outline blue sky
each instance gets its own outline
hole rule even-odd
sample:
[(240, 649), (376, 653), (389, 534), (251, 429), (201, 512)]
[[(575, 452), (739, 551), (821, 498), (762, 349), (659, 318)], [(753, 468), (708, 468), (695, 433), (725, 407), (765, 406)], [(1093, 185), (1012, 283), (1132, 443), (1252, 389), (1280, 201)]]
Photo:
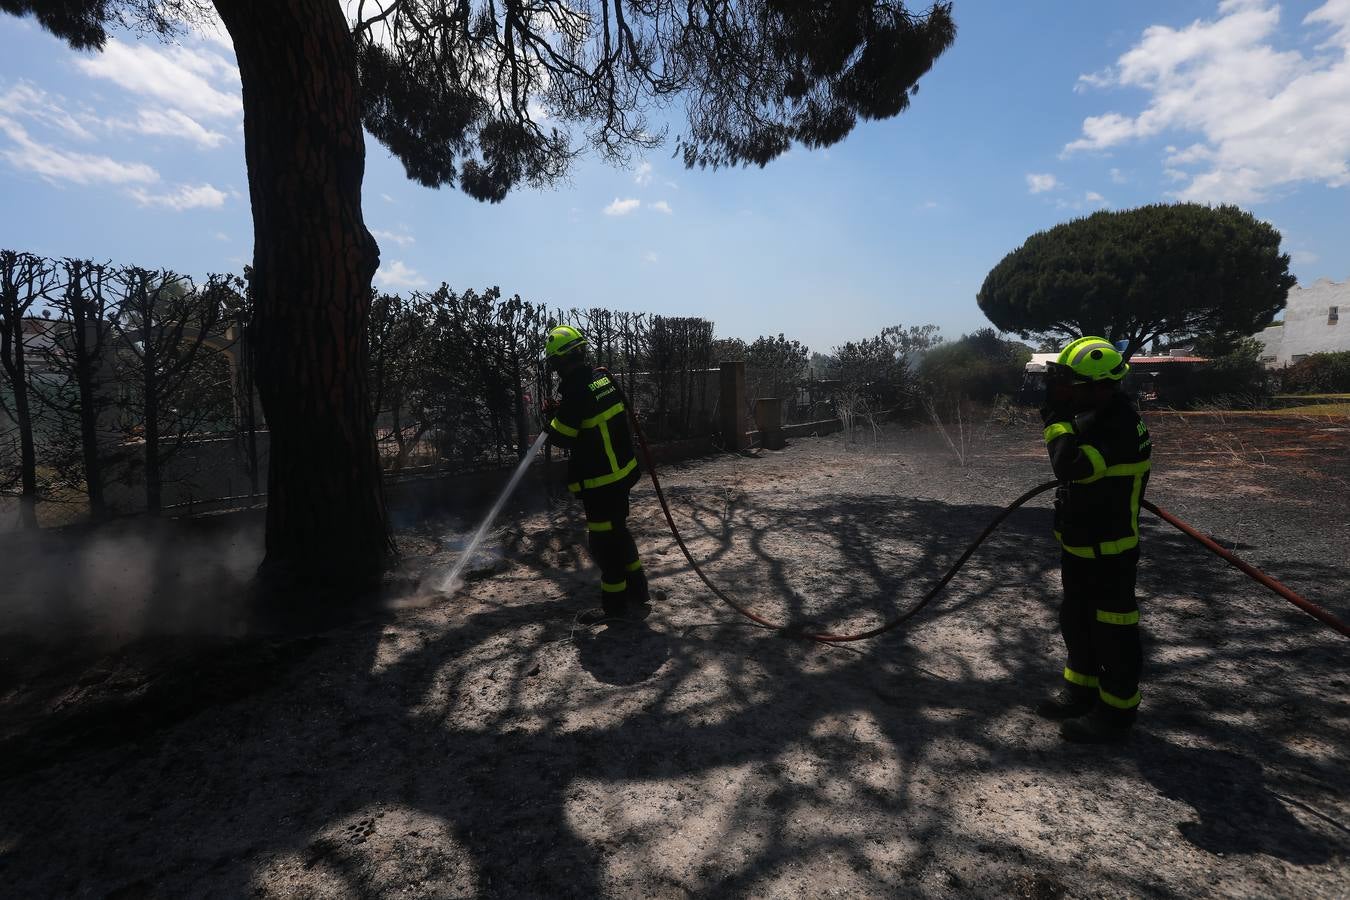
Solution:
[[(364, 202), (367, 221), (382, 245), (381, 285), (393, 289), (489, 287), (556, 305), (596, 305), (711, 318), (723, 337), (783, 332), (820, 351), (892, 324), (936, 323), (948, 337), (986, 325), (974, 297), (987, 271), (1029, 234), (1088, 211), (1176, 199), (1239, 203), (1280, 228), (1301, 282), (1350, 276), (1350, 0), (1172, 0), (1153, 2), (955, 0), (958, 40), (925, 78), (910, 110), (891, 121), (863, 124), (843, 143), (827, 151), (796, 150), (762, 170), (686, 171), (663, 148), (621, 170), (587, 159), (556, 190), (519, 190), (498, 206), (479, 204), (456, 190), (428, 190), (408, 181), (388, 152), (370, 140)], [(129, 37), (114, 40), (103, 55), (75, 53), (25, 20), (0, 16), (0, 247), (167, 267), (192, 274), (238, 269), (252, 254), (236, 70), (228, 44), (216, 36), (189, 36), (176, 45)]]

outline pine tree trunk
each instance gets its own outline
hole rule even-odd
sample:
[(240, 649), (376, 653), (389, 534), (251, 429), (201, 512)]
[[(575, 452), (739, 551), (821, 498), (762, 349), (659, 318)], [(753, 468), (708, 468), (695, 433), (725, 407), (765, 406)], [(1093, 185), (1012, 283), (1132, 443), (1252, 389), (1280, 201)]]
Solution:
[(256, 299), (253, 327), (255, 378), (270, 430), (266, 556), (261, 572), (265, 582), (281, 587), (334, 586), (357, 589), (376, 580), (391, 551), (367, 385), (368, 321), (372, 277), (378, 265), (378, 248), (362, 221), (361, 190), (364, 168), (364, 137), (360, 120), (354, 46), (339, 0), (215, 0), (216, 7), (234, 42), (243, 88), (245, 147), (255, 232), (252, 284)]

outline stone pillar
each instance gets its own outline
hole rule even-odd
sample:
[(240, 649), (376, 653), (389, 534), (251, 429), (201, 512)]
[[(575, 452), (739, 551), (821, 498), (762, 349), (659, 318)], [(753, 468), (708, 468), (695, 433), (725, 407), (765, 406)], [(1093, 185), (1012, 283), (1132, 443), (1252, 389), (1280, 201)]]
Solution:
[(782, 400), (778, 398), (758, 398), (756, 405), (756, 425), (761, 437), (762, 444), (766, 449), (777, 450), (782, 449), (785, 445), (783, 430)]
[(743, 450), (748, 446), (745, 374), (745, 365), (743, 361), (721, 362), (720, 371), (720, 428), (725, 446), (731, 450)]

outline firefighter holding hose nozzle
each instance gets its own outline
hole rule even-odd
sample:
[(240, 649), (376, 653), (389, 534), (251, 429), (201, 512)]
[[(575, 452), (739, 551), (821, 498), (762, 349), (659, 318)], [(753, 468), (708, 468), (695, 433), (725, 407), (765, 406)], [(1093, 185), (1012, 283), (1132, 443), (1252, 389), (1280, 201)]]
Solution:
[(609, 618), (622, 618), (626, 613), (649, 602), (648, 583), (634, 538), (628, 528), (629, 492), (641, 476), (627, 417), (628, 406), (617, 382), (603, 369), (594, 368), (589, 361), (586, 339), (577, 328), (560, 324), (548, 333), (545, 354), (550, 369), (558, 374), (560, 400), (549, 408), (553, 415), (547, 427), (551, 443), (569, 450), (567, 477), (569, 491), (581, 499), (587, 524), (589, 549), (601, 575), (600, 608), (584, 611), (577, 619), (584, 624), (594, 624)]
[(1101, 337), (1084, 337), (1070, 343), (1047, 368), (1047, 403), (1042, 409), (1044, 437), (1053, 471), (1060, 483), (1056, 494), (1054, 532), (1061, 546), (1062, 601), (1059, 626), (1068, 652), (1061, 692), (1035, 709), (1042, 717), (1060, 722), (1064, 739), (1081, 743), (1115, 743), (1127, 739), (1138, 714), (1142, 657), (1135, 586), (1139, 551), (1139, 512), (1150, 474), (1151, 440), (1144, 422), (1120, 387), (1129, 367), (1119, 348)]

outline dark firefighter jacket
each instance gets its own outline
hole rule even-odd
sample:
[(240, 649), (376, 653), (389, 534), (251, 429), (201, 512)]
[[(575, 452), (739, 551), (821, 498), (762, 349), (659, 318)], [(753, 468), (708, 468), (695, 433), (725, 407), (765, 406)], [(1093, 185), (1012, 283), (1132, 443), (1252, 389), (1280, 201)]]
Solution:
[(1055, 476), (1060, 480), (1055, 503), (1055, 534), (1066, 552), (1085, 558), (1119, 555), (1139, 546), (1139, 511), (1150, 473), (1151, 442), (1148, 430), (1128, 398), (1119, 393), (1100, 410), (1070, 418), (1044, 410), (1044, 437)]
[(568, 468), (568, 489), (575, 494), (617, 484), (632, 486), (638, 480), (639, 470), (627, 419), (623, 395), (607, 373), (580, 367), (562, 377), (560, 387), (560, 402), (555, 416), (548, 426), (552, 442), (570, 449)]

